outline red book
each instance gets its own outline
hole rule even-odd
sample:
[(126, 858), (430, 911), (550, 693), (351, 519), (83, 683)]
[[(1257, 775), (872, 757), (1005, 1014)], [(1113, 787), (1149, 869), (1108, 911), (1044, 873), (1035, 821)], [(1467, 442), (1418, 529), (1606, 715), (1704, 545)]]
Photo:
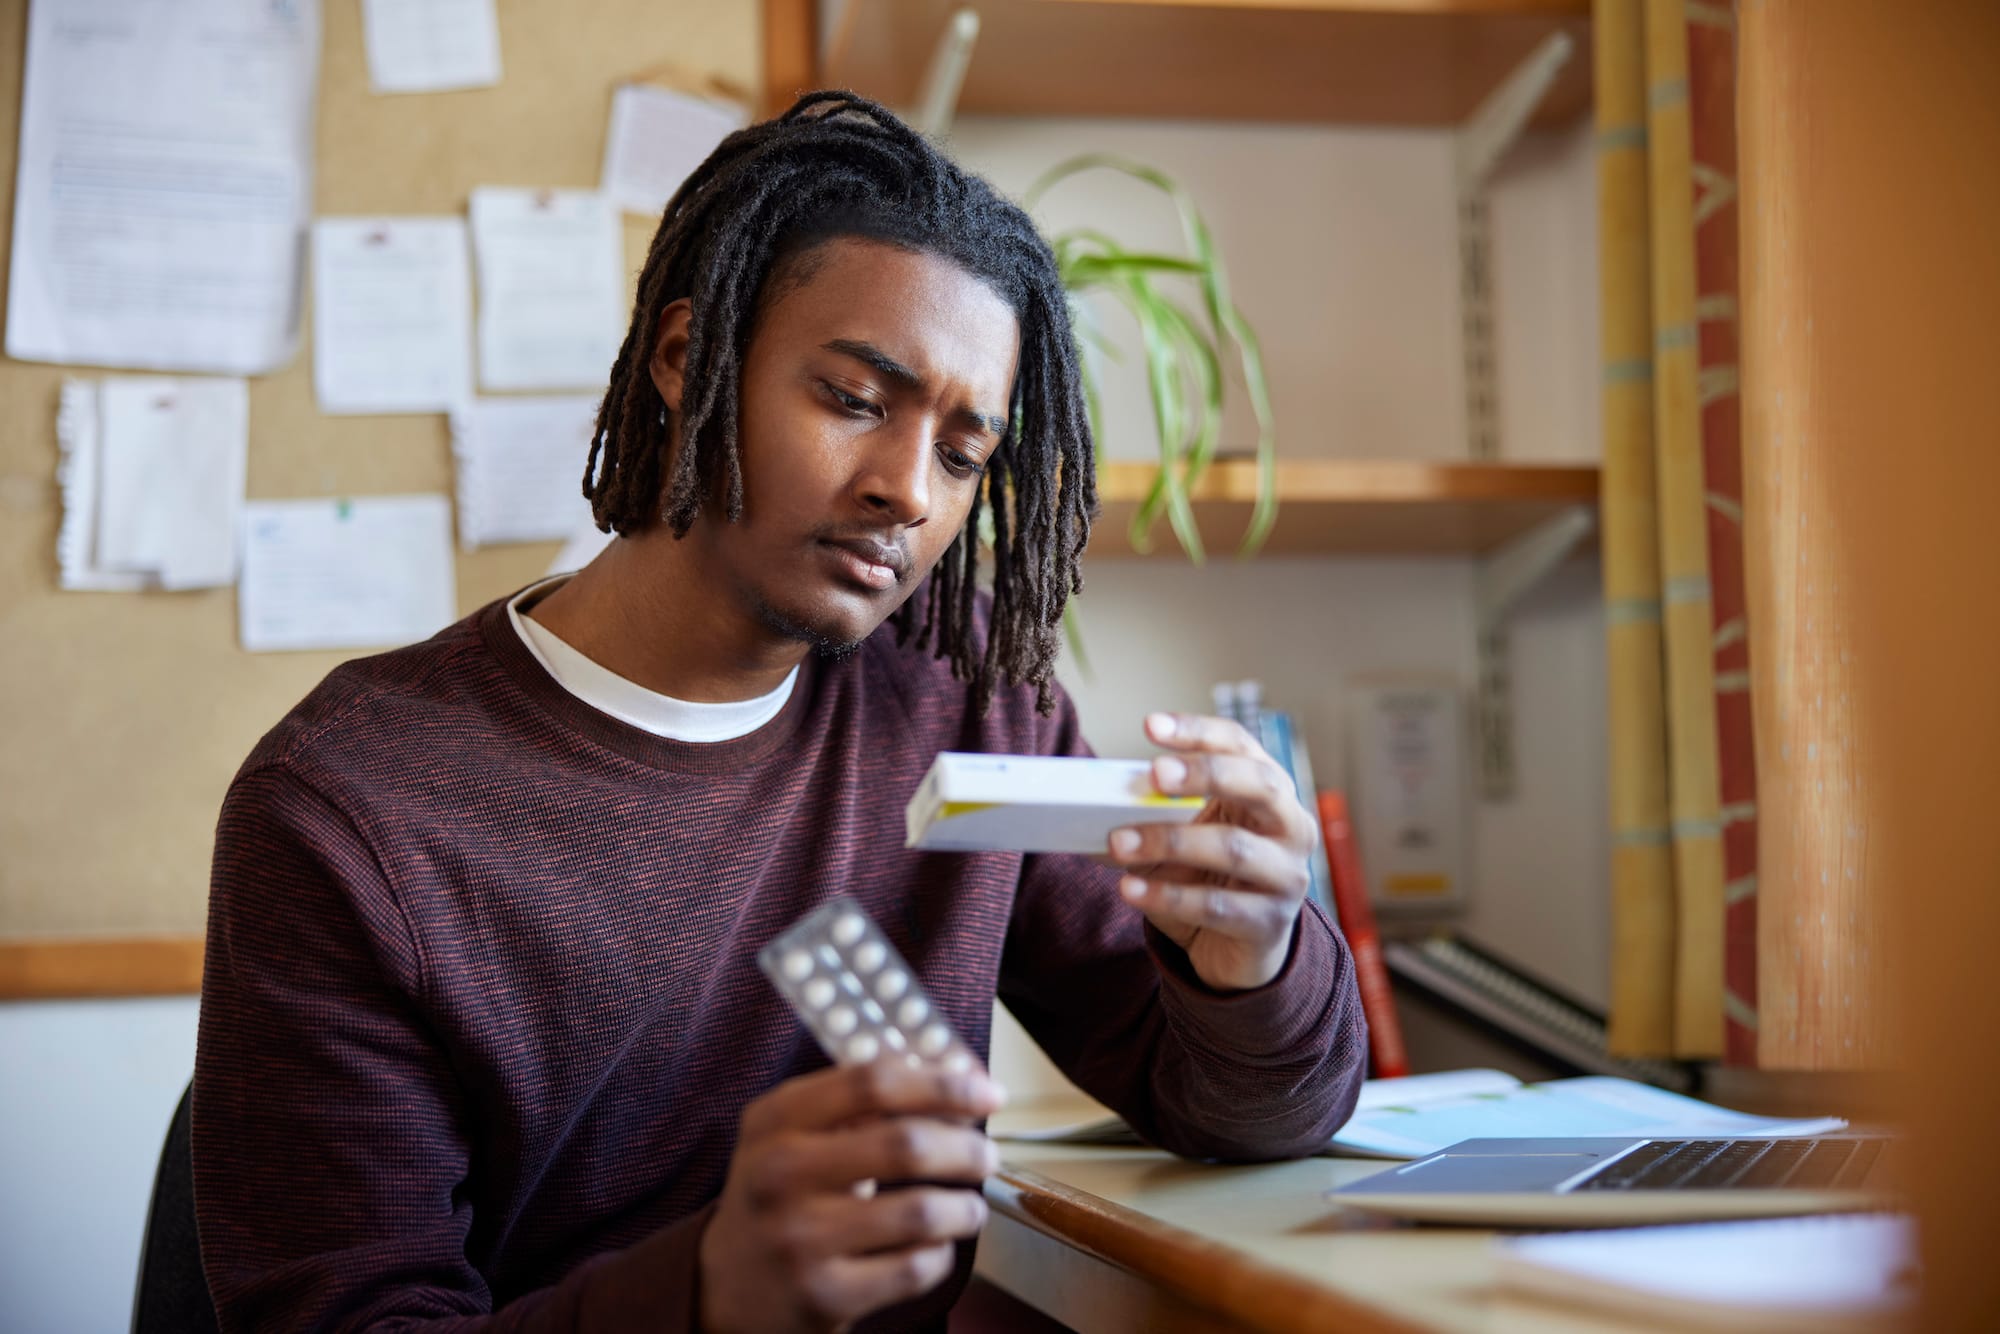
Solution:
[(1357, 982), (1367, 1022), (1374, 1078), (1393, 1078), (1410, 1074), (1407, 1055), (1395, 1008), (1372, 906), (1351, 826), (1345, 793), (1338, 790), (1321, 790), (1316, 797), (1339, 921), (1355, 963)]

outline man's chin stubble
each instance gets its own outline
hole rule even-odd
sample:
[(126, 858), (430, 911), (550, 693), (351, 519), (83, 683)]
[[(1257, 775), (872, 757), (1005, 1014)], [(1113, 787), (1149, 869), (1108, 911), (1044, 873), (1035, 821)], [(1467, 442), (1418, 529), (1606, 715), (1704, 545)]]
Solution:
[(783, 637), (808, 645), (817, 656), (827, 661), (837, 661), (851, 656), (858, 651), (865, 639), (844, 640), (789, 617), (759, 597), (755, 602), (755, 613), (765, 626)]

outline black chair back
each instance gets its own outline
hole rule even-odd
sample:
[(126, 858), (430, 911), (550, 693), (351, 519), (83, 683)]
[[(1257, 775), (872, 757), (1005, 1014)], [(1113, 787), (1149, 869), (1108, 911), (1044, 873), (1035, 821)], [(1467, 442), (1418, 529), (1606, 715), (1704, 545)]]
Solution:
[(202, 1268), (197, 1236), (192, 1181), (190, 1124), (191, 1088), (183, 1092), (169, 1125), (155, 1181), (142, 1244), (134, 1305), (133, 1334), (219, 1334), (217, 1319)]

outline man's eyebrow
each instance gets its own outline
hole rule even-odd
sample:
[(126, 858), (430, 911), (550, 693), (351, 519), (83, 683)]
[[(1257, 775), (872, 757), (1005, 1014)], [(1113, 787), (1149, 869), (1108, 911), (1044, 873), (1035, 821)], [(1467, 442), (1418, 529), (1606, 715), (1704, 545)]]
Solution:
[[(849, 356), (871, 367), (906, 388), (913, 389), (922, 388), (923, 380), (920, 374), (891, 357), (870, 342), (837, 337), (821, 346), (826, 350)], [(1004, 439), (1009, 428), (1005, 416), (993, 415), (967, 407), (954, 411), (953, 416), (971, 426)]]

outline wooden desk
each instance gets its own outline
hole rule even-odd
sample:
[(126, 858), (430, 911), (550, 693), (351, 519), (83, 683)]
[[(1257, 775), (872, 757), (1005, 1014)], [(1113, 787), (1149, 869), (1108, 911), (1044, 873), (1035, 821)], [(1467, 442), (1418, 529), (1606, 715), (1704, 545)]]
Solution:
[(984, 1278), (1083, 1333), (1335, 1330), (1355, 1334), (1409, 1334), (1416, 1331), (1480, 1331), (1484, 1334), (1609, 1334), (1659, 1329), (1495, 1293), (1488, 1230), (1393, 1225), (1336, 1207), (1324, 1191), (1381, 1169), (1378, 1161), (1323, 1159), (1232, 1168), (1191, 1164), (1157, 1151), (1002, 1142), (1003, 1168), (985, 1189), (993, 1211), (979, 1243), (977, 1270)]

